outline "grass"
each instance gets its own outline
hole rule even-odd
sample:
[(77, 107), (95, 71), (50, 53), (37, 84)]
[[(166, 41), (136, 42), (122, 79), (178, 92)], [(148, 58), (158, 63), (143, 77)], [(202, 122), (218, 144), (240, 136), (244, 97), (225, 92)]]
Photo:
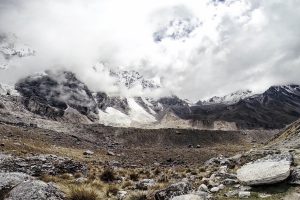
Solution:
[(69, 190), (69, 192), (67, 196), (68, 200), (100, 200), (100, 198), (97, 193), (94, 189), (87, 185), (82, 185), (80, 186), (71, 186)]
[(114, 182), (112, 181), (116, 180), (116, 176), (114, 171), (112, 171), (114, 170), (110, 168), (106, 168), (102, 173), (100, 176), (100, 179), (104, 182)]
[(145, 193), (139, 192), (135, 192), (137, 193), (134, 193), (130, 195), (125, 199), (127, 200), (147, 200), (147, 195)]

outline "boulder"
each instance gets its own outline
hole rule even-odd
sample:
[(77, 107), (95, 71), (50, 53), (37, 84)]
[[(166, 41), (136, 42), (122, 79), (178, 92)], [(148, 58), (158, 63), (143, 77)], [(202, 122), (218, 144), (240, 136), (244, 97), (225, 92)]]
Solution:
[(177, 196), (171, 199), (174, 200), (205, 200), (207, 199), (200, 196), (193, 194), (185, 194), (187, 195), (183, 195)]
[(213, 193), (217, 193), (220, 189), (219, 187), (214, 187), (209, 190)]
[(192, 187), (190, 183), (186, 182), (179, 182), (174, 184), (173, 184), (168, 187), (165, 189), (159, 191), (155, 193), (155, 200), (168, 200), (173, 198), (174, 197), (187, 194), (192, 190)]
[(117, 199), (120, 200), (121, 200), (125, 199), (128, 192), (126, 191), (121, 190), (119, 191), (118, 191), (117, 195)]
[(201, 184), (198, 189), (198, 191), (209, 192), (209, 191), (208, 187), (204, 184)]
[(249, 191), (241, 191), (238, 193), (238, 197), (241, 198), (249, 198), (251, 194)]
[(150, 187), (155, 185), (155, 181), (152, 179), (144, 179), (140, 181), (136, 184), (136, 188), (142, 190), (146, 190)]
[(42, 181), (36, 180), (28, 180), (30, 181), (25, 181), (19, 184), (15, 187), (7, 194), (5, 199), (3, 200), (63, 200), (64, 198), (64, 194), (56, 188), (53, 184), (49, 183), (46, 183)]
[(292, 156), (289, 154), (281, 154), (277, 155), (270, 155), (268, 156), (253, 162), (251, 162), (243, 166), (238, 170), (237, 171), (237, 177), (240, 182), (246, 185), (256, 185), (271, 184), (280, 182), (288, 178), (290, 174), (290, 169), (292, 160)]
[(0, 173), (0, 189), (1, 193), (6, 190), (9, 190), (19, 184), (23, 182), (28, 180), (32, 180), (34, 178), (28, 175), (23, 173), (13, 172), (11, 173)]

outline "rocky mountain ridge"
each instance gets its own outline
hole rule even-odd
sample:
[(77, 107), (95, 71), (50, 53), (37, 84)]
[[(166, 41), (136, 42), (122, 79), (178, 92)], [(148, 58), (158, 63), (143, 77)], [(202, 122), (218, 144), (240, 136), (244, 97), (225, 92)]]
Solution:
[[(16, 90), (6, 85), (2, 85), (0, 91), (2, 95), (11, 94), (16, 95), (20, 94), (24, 105), (31, 112), (57, 120), (63, 117), (66, 113), (74, 115), (79, 119), (83, 119), (84, 122), (101, 123), (114, 126), (123, 126), (127, 127), (131, 126), (147, 128), (184, 128), (207, 129), (235, 130), (240, 129), (257, 129), (261, 128), (274, 129), (279, 129), (296, 120), (300, 115), (299, 104), (300, 106), (300, 90), (298, 85), (273, 86), (261, 94), (251, 95), (250, 91), (234, 93), (228, 96), (238, 102), (228, 104), (215, 101), (217, 103), (202, 104), (204, 103), (192, 104), (175, 96), (165, 97), (157, 99), (142, 97), (132, 97), (110, 96), (103, 92), (93, 92), (82, 82), (77, 79), (75, 74), (68, 72), (49, 72), (30, 76), (19, 81), (16, 85)], [(222, 100), (228, 100), (227, 95)]]

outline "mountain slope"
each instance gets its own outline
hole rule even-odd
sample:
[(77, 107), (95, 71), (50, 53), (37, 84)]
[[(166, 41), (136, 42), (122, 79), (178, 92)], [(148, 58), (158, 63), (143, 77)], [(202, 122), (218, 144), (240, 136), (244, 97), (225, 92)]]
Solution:
[(251, 90), (239, 90), (237, 91), (232, 93), (224, 96), (222, 97), (215, 96), (210, 98), (208, 100), (202, 101), (200, 101), (196, 104), (201, 105), (219, 104), (226, 104), (228, 105), (236, 103), (241, 100), (254, 95)]
[(287, 125), (296, 120), (300, 117), (300, 89), (299, 85), (289, 85), (285, 86), (273, 86), (263, 93), (246, 98), (234, 104), (230, 105), (212, 104), (214, 105), (200, 105), (192, 107), (192, 115), (188, 117), (197, 120), (203, 120), (203, 119), (215, 121), (216, 120), (222, 120), (227, 121), (236, 122), (239, 128), (244, 128), (248, 129), (257, 128), (264, 128), (273, 129), (282, 128)]
[[(37, 114), (55, 119), (59, 119), (66, 116), (66, 114), (87, 117), (91, 122), (115, 126), (127, 126), (161, 128), (172, 128), (176, 127), (187, 128), (227, 130), (246, 129), (280, 129), (296, 120), (300, 117), (300, 85), (273, 86), (263, 93), (246, 97), (251, 92), (240, 92), (230, 96), (234, 100), (227, 104), (218, 102), (216, 103), (192, 105), (185, 101), (175, 96), (164, 97), (157, 99), (141, 97), (132, 97), (110, 96), (103, 92), (93, 92), (83, 83), (76, 78), (75, 74), (68, 72), (46, 72), (48, 73), (28, 77), (20, 81), (16, 84), (16, 88), (23, 98), (23, 102), (27, 109), (32, 112)], [(222, 98), (227, 100), (230, 98)]]

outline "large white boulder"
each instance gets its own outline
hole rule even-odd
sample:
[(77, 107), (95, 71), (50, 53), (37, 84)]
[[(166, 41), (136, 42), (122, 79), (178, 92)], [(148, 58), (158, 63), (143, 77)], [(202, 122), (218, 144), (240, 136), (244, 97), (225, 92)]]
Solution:
[(200, 195), (190, 194), (185, 194), (187, 195), (183, 195), (177, 196), (171, 199), (174, 200), (203, 200), (207, 199), (204, 197), (198, 196)]
[(280, 182), (288, 178), (290, 174), (290, 170), (292, 158), (290, 154), (281, 154), (279, 155), (270, 155), (264, 158), (258, 160), (254, 162), (251, 162), (243, 166), (238, 170), (237, 171), (237, 177), (239, 181), (243, 184), (248, 185), (256, 185), (271, 184)]

